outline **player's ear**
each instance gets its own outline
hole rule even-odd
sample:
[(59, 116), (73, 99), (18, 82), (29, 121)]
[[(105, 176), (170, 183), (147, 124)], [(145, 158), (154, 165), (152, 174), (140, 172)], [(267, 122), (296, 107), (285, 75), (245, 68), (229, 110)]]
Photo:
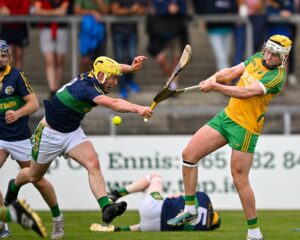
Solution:
[(103, 79), (104, 81), (105, 76), (106, 75), (102, 72), (99, 72), (97, 78), (100, 83), (102, 83)]

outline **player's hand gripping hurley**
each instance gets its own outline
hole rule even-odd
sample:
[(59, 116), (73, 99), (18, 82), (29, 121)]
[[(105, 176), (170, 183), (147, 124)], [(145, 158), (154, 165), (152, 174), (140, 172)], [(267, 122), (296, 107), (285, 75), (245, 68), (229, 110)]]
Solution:
[[(154, 98), (152, 103), (150, 107), (153, 110), (159, 102), (160, 102), (170, 97), (179, 95), (180, 94), (189, 91), (199, 88), (199, 85), (182, 89), (173, 90), (168, 87), (171, 83), (184, 67), (190, 62), (192, 54), (192, 50), (190, 45), (186, 45), (184, 50), (178, 63), (176, 67), (167, 81), (163, 88)], [(146, 118), (144, 118), (144, 122), (146, 122), (149, 120)]]

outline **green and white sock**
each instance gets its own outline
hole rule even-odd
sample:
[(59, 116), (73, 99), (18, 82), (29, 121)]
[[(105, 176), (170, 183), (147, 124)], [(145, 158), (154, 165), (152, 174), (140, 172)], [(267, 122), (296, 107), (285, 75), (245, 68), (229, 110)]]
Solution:
[(54, 205), (56, 206), (50, 207), (50, 208), (52, 215), (53, 219), (54, 218), (61, 216), (61, 213), (58, 205)]
[(126, 189), (125, 187), (120, 187), (122, 188), (118, 189), (118, 191), (122, 197), (129, 194), (129, 193)]
[(12, 222), (17, 222), (17, 214), (15, 208), (11, 205), (10, 205), (7, 207), (6, 220), (8, 222), (14, 221)]
[(185, 195), (184, 197), (185, 201), (185, 206), (184, 210), (192, 214), (196, 214), (195, 199), (195, 195), (189, 196)]
[(122, 226), (121, 228), (120, 226), (120, 231), (131, 231), (129, 226)]
[(20, 187), (16, 186), (15, 181), (16, 180), (14, 180), (11, 185), (11, 189), (14, 193), (18, 193), (20, 189)]
[(258, 226), (258, 219), (256, 218), (248, 220), (247, 219), (248, 229), (248, 235), (255, 237), (259, 237), (258, 238), (262, 237), (262, 234), (259, 227)]
[(106, 205), (111, 204), (111, 203), (108, 197), (106, 196), (104, 196), (102, 197), (97, 200), (99, 205), (102, 210)]

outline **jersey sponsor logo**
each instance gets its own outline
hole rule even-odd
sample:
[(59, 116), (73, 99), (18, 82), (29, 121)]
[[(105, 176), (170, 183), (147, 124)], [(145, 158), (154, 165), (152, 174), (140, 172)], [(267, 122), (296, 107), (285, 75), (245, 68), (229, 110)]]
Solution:
[(4, 110), (11, 109), (17, 106), (17, 105), (16, 101), (10, 101), (8, 102), (0, 103), (0, 110)]
[(14, 92), (15, 91), (13, 87), (11, 86), (7, 86), (5, 89), (5, 93), (8, 95), (12, 95)]
[(245, 70), (242, 76), (242, 78), (241, 78), (245, 86), (247, 86), (251, 84), (256, 81), (257, 81), (257, 79), (250, 75), (248, 71)]

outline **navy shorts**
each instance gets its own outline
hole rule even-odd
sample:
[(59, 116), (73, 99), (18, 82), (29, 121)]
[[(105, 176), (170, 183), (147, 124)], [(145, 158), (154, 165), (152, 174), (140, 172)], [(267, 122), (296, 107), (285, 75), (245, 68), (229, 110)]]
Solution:
[(20, 47), (24, 47), (28, 46), (29, 42), (28, 33), (28, 29), (26, 25), (23, 26), (19, 28), (12, 28), (4, 26), (2, 26), (1, 33), (1, 39), (6, 40), (6, 41), (9, 45), (12, 44)]

